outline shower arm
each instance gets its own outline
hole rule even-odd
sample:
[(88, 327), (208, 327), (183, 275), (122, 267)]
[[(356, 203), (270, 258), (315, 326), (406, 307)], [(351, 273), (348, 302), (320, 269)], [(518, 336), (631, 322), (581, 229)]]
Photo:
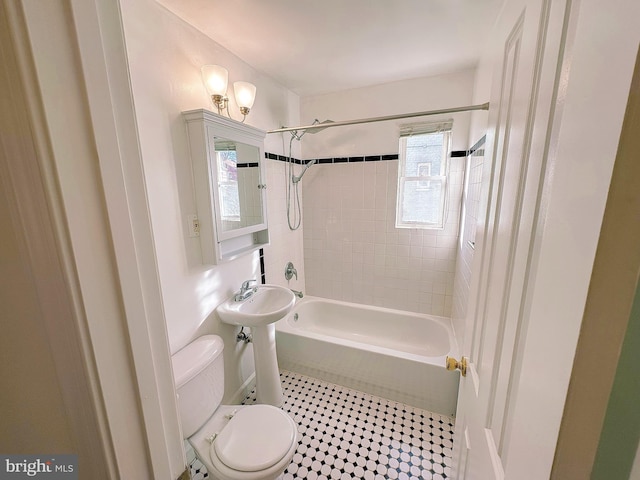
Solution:
[(479, 110), (489, 110), (489, 103), (459, 107), (411, 113), (367, 118), (354, 120), (338, 121), (334, 122), (293, 127), (284, 127), (268, 131), (267, 134), (287, 132), (308, 131), (334, 127), (393, 120), (407, 118), (434, 115), (454, 113)]

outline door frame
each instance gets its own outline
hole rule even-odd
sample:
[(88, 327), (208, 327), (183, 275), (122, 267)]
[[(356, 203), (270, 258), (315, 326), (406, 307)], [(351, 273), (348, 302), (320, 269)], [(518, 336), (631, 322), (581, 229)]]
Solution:
[[(15, 227), (31, 252), (47, 252), (59, 260), (56, 277), (43, 275), (51, 282), (41, 282), (40, 299), (44, 328), (50, 345), (65, 406), (73, 424), (73, 434), (85, 473), (94, 478), (176, 478), (184, 472), (186, 463), (176, 401), (164, 313), (142, 167), (119, 3), (107, 0), (43, 2), (36, 0), (18, 0), (0, 5), (7, 17), (9, 42), (2, 42), (3, 53), (16, 58), (17, 68), (6, 74), (25, 99), (21, 105), (27, 119), (18, 125), (19, 139), (32, 144), (33, 156), (20, 155), (24, 162), (3, 161), (2, 167), (12, 171), (8, 187)], [(26, 259), (35, 273), (49, 274), (37, 255)], [(50, 304), (54, 295), (60, 309), (53, 311)]]

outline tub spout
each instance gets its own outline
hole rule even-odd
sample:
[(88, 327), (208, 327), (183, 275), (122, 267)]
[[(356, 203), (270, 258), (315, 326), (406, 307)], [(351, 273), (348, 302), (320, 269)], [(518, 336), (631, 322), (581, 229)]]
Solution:
[(303, 298), (303, 292), (291, 289), (291, 290), (294, 294), (295, 295), (300, 298)]

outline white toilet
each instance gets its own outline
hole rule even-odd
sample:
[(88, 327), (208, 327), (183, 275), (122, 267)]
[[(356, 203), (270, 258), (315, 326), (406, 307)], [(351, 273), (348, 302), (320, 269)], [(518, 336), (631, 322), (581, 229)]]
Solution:
[(220, 480), (273, 480), (282, 474), (291, 461), (298, 444), (297, 426), (291, 417), (283, 411), (271, 405), (231, 406), (220, 405), (224, 392), (224, 369), (222, 352), (224, 347), (222, 339), (215, 335), (205, 335), (197, 339), (172, 356), (172, 362), (177, 392), (179, 413), (184, 435), (193, 447), (198, 457), (213, 478)]

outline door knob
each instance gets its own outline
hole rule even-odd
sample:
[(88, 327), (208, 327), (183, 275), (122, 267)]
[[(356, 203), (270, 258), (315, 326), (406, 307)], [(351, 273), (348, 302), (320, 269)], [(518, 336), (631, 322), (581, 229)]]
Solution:
[(446, 369), (450, 371), (455, 371), (453, 370), (459, 369), (463, 377), (466, 376), (467, 366), (467, 358), (462, 356), (460, 361), (458, 361), (452, 357), (446, 356)]

